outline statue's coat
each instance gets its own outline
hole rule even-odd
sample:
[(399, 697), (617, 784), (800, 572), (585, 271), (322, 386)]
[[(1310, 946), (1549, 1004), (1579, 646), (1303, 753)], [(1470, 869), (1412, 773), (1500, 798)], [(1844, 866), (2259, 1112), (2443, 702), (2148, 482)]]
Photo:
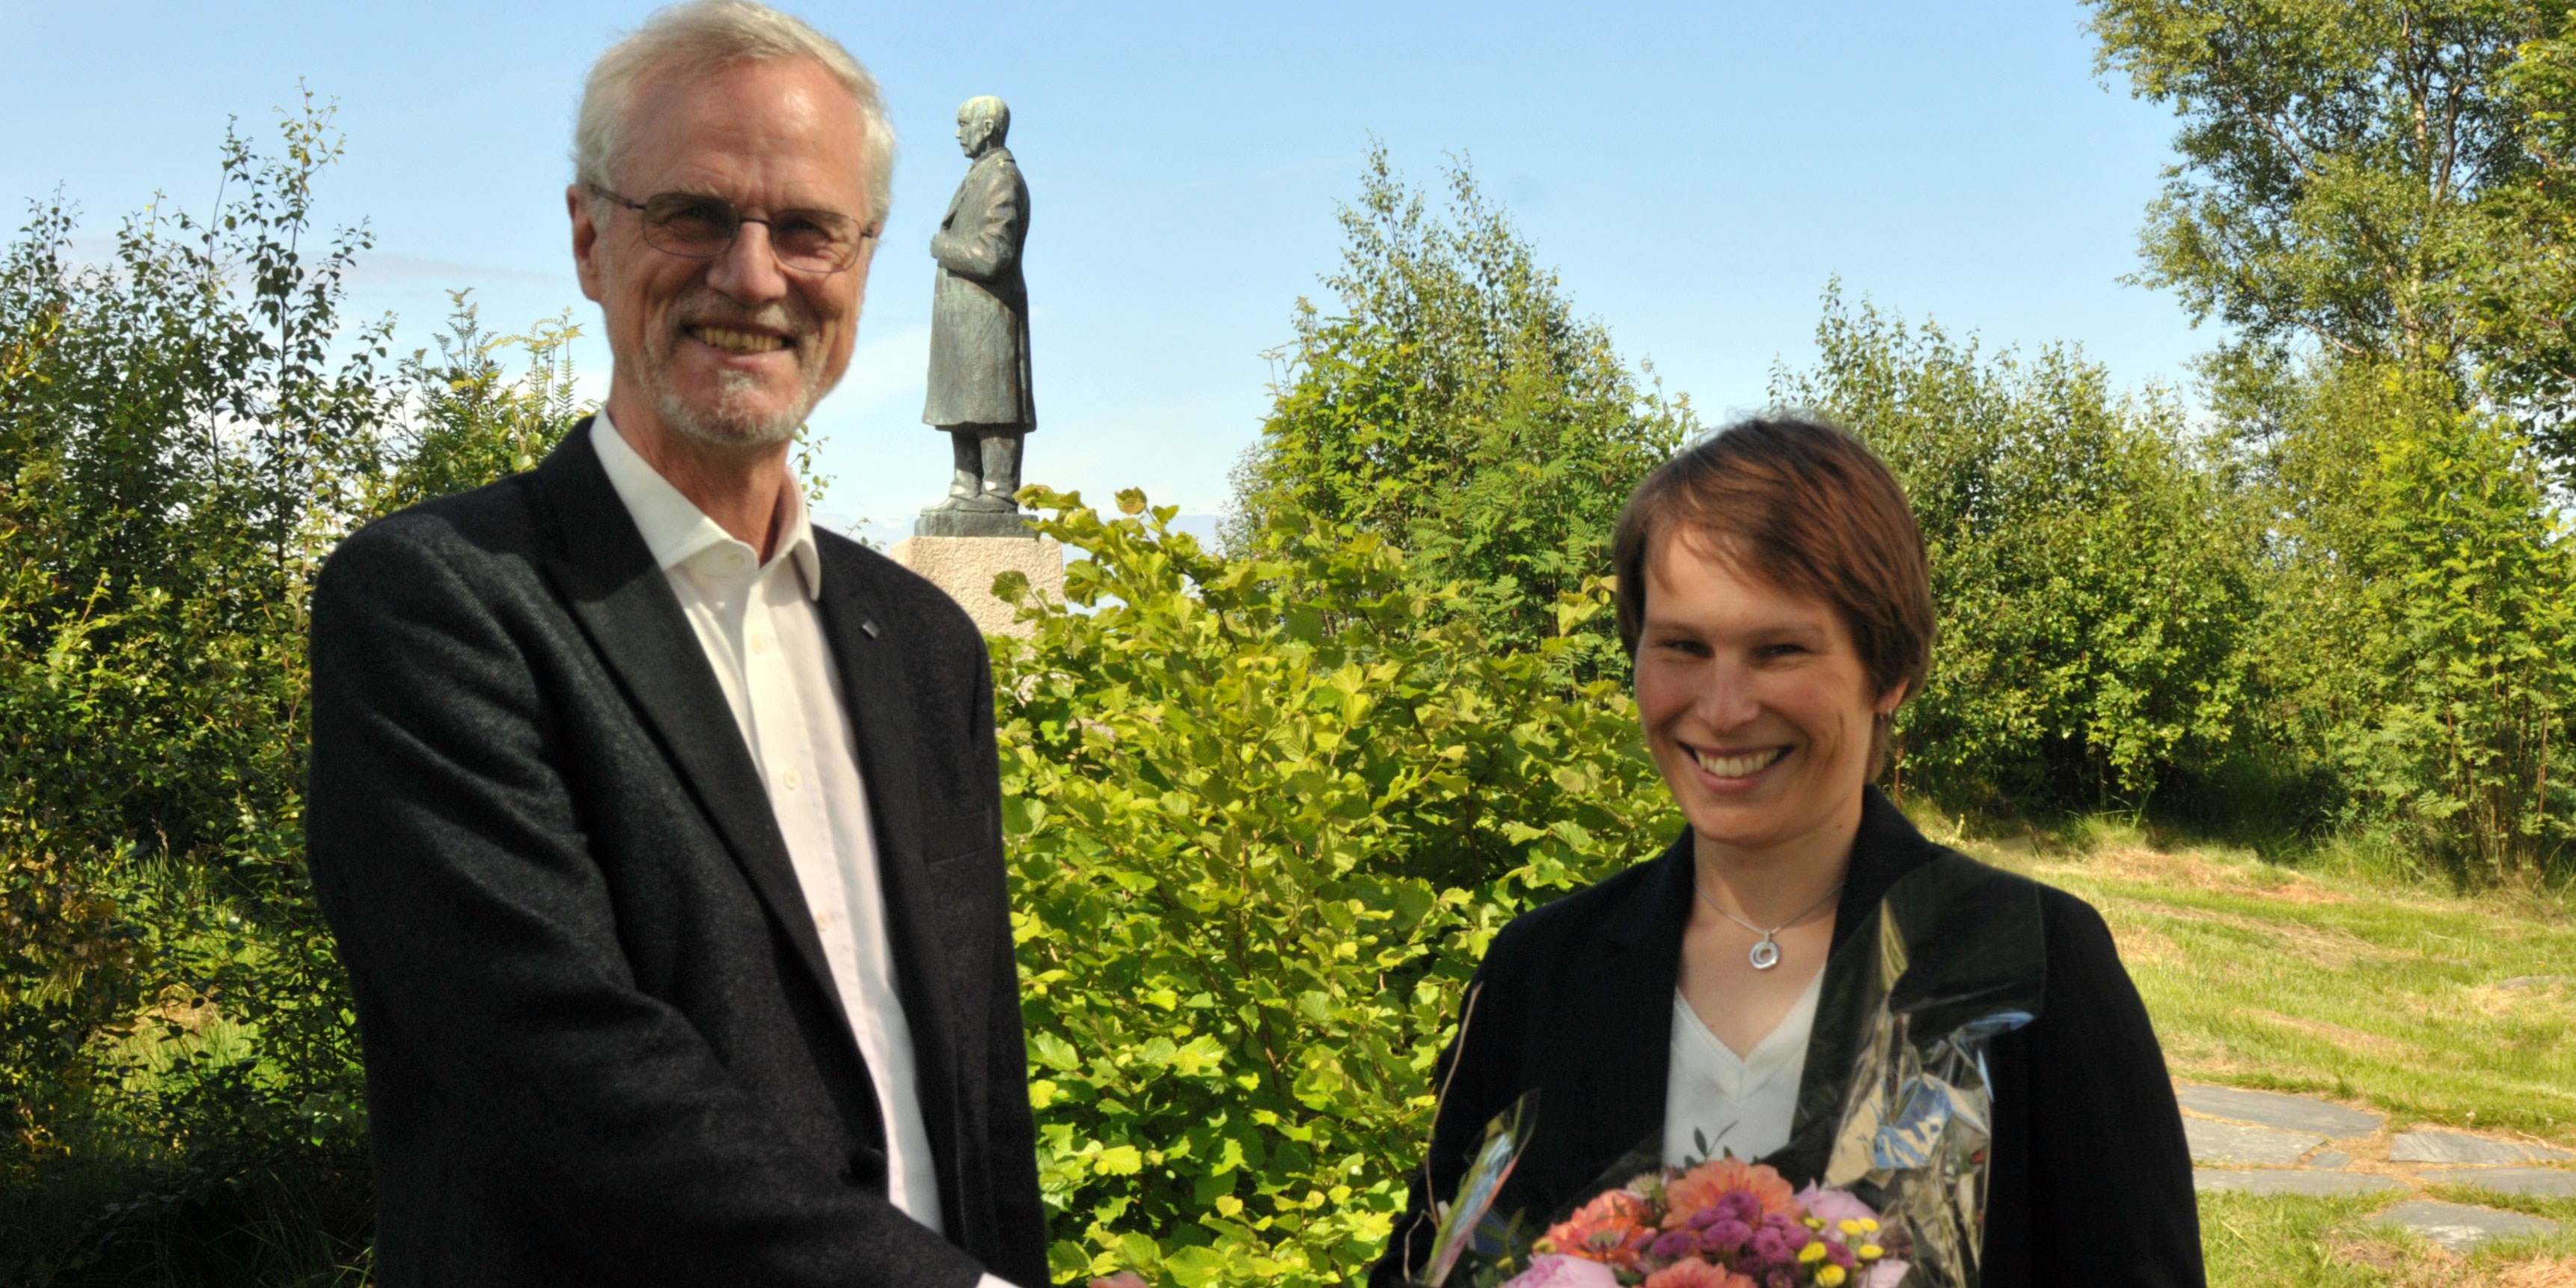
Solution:
[(973, 425), (1034, 429), (1028, 312), (1021, 258), (1028, 227), (1030, 195), (1009, 150), (996, 146), (975, 161), (956, 192), (930, 248), (938, 264), (924, 422), (936, 426)]

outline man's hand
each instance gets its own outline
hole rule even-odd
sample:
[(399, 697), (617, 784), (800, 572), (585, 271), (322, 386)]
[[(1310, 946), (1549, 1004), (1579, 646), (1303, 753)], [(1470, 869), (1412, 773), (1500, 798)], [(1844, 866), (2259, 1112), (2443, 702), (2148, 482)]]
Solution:
[(1150, 1288), (1142, 1277), (1132, 1270), (1121, 1270), (1110, 1276), (1090, 1279), (1088, 1288)]

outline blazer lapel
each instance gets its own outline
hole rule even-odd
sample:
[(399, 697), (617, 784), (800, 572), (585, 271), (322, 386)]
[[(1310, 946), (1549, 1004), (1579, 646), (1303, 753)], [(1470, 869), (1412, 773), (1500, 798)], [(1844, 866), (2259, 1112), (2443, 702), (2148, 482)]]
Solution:
[(948, 989), (952, 976), (936, 927), (941, 924), (926, 873), (913, 760), (915, 752), (911, 695), (905, 683), (901, 635), (885, 626), (890, 617), (870, 594), (861, 560), (841, 552), (839, 541), (817, 538), (822, 557), (821, 617), (838, 667), (854, 733), (873, 831), (897, 986), (914, 1049), (918, 1097), (953, 1232), (963, 1205), (958, 1150), (957, 1079)]
[(1652, 1138), (1659, 1146), (1669, 1075), (1672, 1010), (1684, 931), (1691, 910), (1691, 837), (1686, 829), (1621, 905), (1602, 922), (1594, 940), (1597, 955), (1587, 970), (1556, 994), (1561, 1004), (1575, 1009), (1549, 1021), (1554, 1033), (1583, 1036), (1554, 1046), (1550, 1071), (1537, 1082), (1545, 1089), (1538, 1107), (1539, 1125), (1532, 1145), (1552, 1140), (1549, 1157), (1529, 1168), (1533, 1175), (1578, 1188), (1534, 1197), (1544, 1217), (1568, 1200), (1588, 1196), (1601, 1170)]
[(837, 1009), (841, 1001), (787, 849), (748, 747), (689, 623), (605, 472), (590, 441), (591, 418), (584, 418), (540, 467), (537, 475), (552, 510), (558, 554), (548, 558), (549, 570), (575, 617), (661, 743), (816, 984)]
[(1865, 788), (1863, 821), (1854, 842), (1802, 1072), (1790, 1141), (1767, 1160), (1793, 1182), (1817, 1181), (1826, 1167), (1845, 1097), (1851, 1068), (1868, 1034), (1860, 1027), (1886, 993), (1878, 973), (1881, 902), (1897, 880), (1930, 860), (1931, 848), (1906, 818), (1875, 786)]

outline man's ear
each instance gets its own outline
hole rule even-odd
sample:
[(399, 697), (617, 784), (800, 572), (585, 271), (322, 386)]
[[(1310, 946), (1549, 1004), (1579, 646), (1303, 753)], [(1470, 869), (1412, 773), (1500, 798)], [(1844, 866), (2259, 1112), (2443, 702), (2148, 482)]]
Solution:
[(601, 230), (595, 216), (597, 207), (582, 184), (575, 183), (567, 186), (566, 195), (577, 274), (585, 297), (595, 302), (602, 300), (604, 275), (598, 262), (599, 244)]

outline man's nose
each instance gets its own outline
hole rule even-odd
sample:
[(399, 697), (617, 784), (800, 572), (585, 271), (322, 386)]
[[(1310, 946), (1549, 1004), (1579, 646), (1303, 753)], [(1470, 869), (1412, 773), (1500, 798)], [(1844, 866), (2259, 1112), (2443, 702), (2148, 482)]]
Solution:
[(789, 288), (787, 277), (779, 266), (766, 223), (746, 221), (740, 225), (733, 243), (709, 265), (708, 285), (739, 303), (756, 305), (783, 299)]

